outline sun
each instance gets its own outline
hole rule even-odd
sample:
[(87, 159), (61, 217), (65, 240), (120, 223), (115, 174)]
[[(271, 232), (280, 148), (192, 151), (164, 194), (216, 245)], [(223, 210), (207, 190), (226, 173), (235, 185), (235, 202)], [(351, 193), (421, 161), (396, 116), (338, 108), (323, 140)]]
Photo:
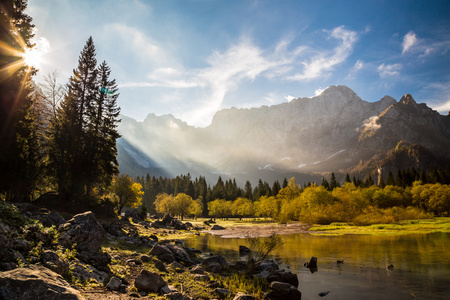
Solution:
[(25, 65), (36, 68), (38, 68), (41, 66), (42, 60), (42, 53), (38, 49), (32, 48), (27, 48), (23, 54), (23, 57)]

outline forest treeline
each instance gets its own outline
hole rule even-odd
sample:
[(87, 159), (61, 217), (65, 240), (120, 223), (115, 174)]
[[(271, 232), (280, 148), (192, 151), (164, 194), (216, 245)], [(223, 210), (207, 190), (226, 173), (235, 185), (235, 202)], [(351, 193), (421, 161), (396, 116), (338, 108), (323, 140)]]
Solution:
[(261, 180), (253, 189), (248, 180), (243, 189), (236, 185), (236, 181), (231, 179), (224, 181), (219, 177), (217, 183), (211, 187), (202, 176), (194, 179), (188, 174), (172, 178), (152, 177), (148, 174), (144, 177), (138, 177), (134, 180), (142, 185), (144, 193), (142, 202), (151, 213), (161, 213), (168, 212), (175, 215), (208, 216), (217, 218), (238, 217), (266, 217), (283, 222), (290, 220), (297, 220), (310, 223), (351, 222), (362, 224), (397, 221), (401, 219), (430, 217), (434, 215), (447, 215), (450, 211), (450, 167), (417, 172), (414, 168), (398, 171), (396, 176), (389, 172), (387, 178), (377, 179), (378, 184), (369, 176), (363, 181), (347, 174), (342, 185), (337, 181), (333, 172), (329, 179), (323, 178), (321, 184), (308, 182), (302, 186), (295, 183), (295, 178), (286, 179), (280, 184), (277, 180), (271, 185)]

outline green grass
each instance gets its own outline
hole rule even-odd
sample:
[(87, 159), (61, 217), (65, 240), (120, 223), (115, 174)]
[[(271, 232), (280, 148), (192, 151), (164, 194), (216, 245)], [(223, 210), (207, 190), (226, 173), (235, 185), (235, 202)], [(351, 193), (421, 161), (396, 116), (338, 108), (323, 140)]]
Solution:
[(450, 233), (450, 217), (438, 217), (431, 219), (408, 220), (390, 224), (377, 224), (366, 226), (357, 226), (347, 223), (332, 223), (329, 225), (315, 225), (309, 229), (312, 234), (329, 235), (358, 234), (383, 235), (396, 235), (420, 233), (445, 232)]

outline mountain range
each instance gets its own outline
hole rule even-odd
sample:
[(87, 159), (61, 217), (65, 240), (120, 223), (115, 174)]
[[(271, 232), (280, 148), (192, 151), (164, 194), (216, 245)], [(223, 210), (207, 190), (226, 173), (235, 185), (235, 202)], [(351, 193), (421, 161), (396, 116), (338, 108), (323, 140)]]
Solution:
[(333, 171), (339, 179), (347, 173), (363, 178), (369, 174), (380, 174), (386, 178), (388, 171), (396, 172), (398, 168), (410, 168), (423, 169), (450, 163), (450, 115), (444, 116), (433, 110), (423, 103), (419, 104), (408, 93), (398, 101), (388, 95), (376, 102), (363, 101), (353, 90), (345, 86), (330, 86), (318, 96), (299, 98), (281, 104), (248, 109), (229, 108), (218, 111), (208, 127), (196, 128), (170, 115), (157, 116), (150, 113), (142, 123), (123, 115), (119, 130), (122, 137), (118, 141), (120, 171), (135, 176), (150, 175), (171, 177), (189, 173), (194, 177), (201, 175), (206, 177), (207, 181), (214, 183), (219, 175), (225, 178), (234, 178), (242, 185), (247, 179), (254, 184), (259, 179), (270, 182), (295, 176), (298, 183), (309, 181), (319, 181)]

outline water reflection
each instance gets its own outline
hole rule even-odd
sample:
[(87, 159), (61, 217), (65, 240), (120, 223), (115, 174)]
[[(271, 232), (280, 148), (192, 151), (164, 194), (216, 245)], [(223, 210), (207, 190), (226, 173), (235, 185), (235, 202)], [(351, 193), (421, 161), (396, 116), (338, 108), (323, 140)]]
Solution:
[[(330, 291), (326, 299), (377, 299), (381, 298), (392, 299), (447, 299), (450, 294), (450, 233), (433, 233), (396, 236), (351, 235), (337, 236), (315, 236), (307, 234), (285, 235), (283, 246), (273, 252), (273, 257), (285, 268), (299, 274), (300, 288), (303, 294), (303, 299), (319, 298), (318, 293)], [(224, 239), (220, 237), (209, 235), (204, 235), (186, 241), (187, 246), (196, 248), (206, 252), (211, 252), (225, 256), (228, 260), (235, 261), (241, 259), (238, 253), (239, 245), (245, 245), (245, 239)], [(314, 256), (318, 258), (318, 272), (311, 273), (304, 265)], [(388, 265), (393, 265), (393, 270), (387, 269)], [(339, 259), (344, 263), (338, 263)]]

